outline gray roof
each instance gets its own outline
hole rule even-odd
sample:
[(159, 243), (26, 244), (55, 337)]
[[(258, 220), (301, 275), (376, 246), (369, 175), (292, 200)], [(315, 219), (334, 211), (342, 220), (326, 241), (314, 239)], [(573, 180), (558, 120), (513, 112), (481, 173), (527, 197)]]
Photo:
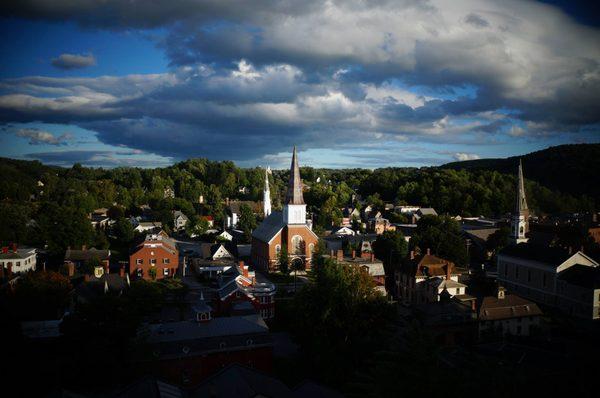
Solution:
[(282, 213), (278, 211), (274, 211), (252, 232), (252, 237), (257, 239), (263, 242), (269, 242), (284, 226), (283, 217)]
[(432, 215), (436, 216), (438, 215), (436, 211), (432, 208), (420, 208), (417, 212), (421, 215)]
[(219, 317), (206, 322), (184, 321), (153, 325), (148, 326), (149, 335), (148, 342), (155, 343), (186, 341), (215, 337), (232, 336), (259, 333), (268, 333), (269, 329), (263, 320), (259, 315), (249, 315), (247, 316)]
[(65, 256), (65, 261), (87, 261), (95, 257), (96, 257), (100, 260), (106, 260), (110, 259), (110, 250), (99, 250), (93, 247), (87, 250), (77, 250), (67, 249)]
[(479, 229), (465, 229), (464, 232), (467, 235), (472, 238), (477, 239), (484, 242), (487, 242), (488, 238), (497, 231), (500, 229), (498, 228), (483, 228)]
[(0, 253), (0, 260), (11, 259), (25, 259), (31, 256), (36, 255), (36, 249), (30, 248), (17, 248), (17, 251), (15, 252), (10, 248), (9, 248), (7, 253)]

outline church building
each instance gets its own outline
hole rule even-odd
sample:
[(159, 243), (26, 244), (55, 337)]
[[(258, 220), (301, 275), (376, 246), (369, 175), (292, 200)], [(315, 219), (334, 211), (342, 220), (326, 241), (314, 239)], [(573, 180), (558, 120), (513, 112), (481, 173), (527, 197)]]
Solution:
[[(298, 163), (296, 148), (294, 147), (290, 173), (289, 184), (284, 204), (283, 211), (272, 211), (257, 228), (253, 231), (252, 238), (251, 256), (254, 266), (266, 270), (277, 270), (279, 256), (283, 246), (287, 249), (291, 267), (298, 269), (310, 269), (312, 256), (318, 241), (318, 237), (307, 224), (306, 215), (306, 205), (303, 199), (302, 185)], [(264, 183), (268, 185), (268, 178)], [(265, 190), (269, 189), (266, 185)]]

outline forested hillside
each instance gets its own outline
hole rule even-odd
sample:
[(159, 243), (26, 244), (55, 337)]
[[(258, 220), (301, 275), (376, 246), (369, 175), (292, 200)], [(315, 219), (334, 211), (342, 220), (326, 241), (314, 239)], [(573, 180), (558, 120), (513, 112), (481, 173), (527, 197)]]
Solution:
[(478, 170), (496, 171), (502, 173), (514, 173), (520, 157), (523, 162), (524, 173), (527, 179), (535, 181), (548, 188), (573, 195), (585, 195), (590, 197), (595, 201), (596, 207), (600, 202), (600, 186), (598, 172), (600, 168), (600, 144), (574, 144), (552, 147), (524, 155), (502, 159), (485, 159), (456, 162), (446, 164), (441, 168), (459, 170), (463, 169), (471, 171)]
[[(222, 225), (226, 199), (261, 200), (265, 170), (258, 168), (241, 169), (229, 161), (216, 162), (203, 159), (193, 159), (164, 168), (149, 169), (131, 168), (99, 169), (87, 168), (77, 164), (70, 168), (46, 166), (36, 161), (0, 159), (0, 241), (47, 245), (57, 255), (67, 246), (92, 245), (105, 248), (109, 243), (103, 232), (92, 229), (87, 216), (93, 209), (100, 207), (112, 208), (116, 219), (139, 214), (139, 205), (150, 205), (154, 219), (167, 226), (172, 223), (172, 209), (181, 210), (196, 223), (201, 215), (213, 215), (217, 225)], [(314, 218), (316, 231), (327, 229), (340, 222), (343, 207), (350, 203), (355, 193), (371, 204), (382, 209), (384, 203), (409, 204), (434, 207), (440, 214), (471, 216), (498, 216), (511, 211), (515, 195), (515, 175), (512, 165), (508, 164), (507, 173), (475, 167), (470, 170), (455, 170), (449, 167), (407, 168), (357, 169), (337, 170), (302, 167), (301, 172), (305, 186), (305, 200)], [(525, 156), (526, 186), (529, 204), (536, 214), (593, 210), (595, 201), (585, 196), (554, 191), (529, 178), (538, 163)], [(289, 174), (288, 170), (274, 170), (270, 180), (274, 208), (281, 206)], [(596, 180), (589, 180), (587, 191), (598, 189)], [(549, 179), (553, 186), (566, 187), (567, 183)], [(174, 199), (164, 195), (167, 188), (174, 190)], [(556, 178), (567, 178), (563, 173), (548, 173)], [(597, 159), (589, 159), (589, 165), (597, 164)], [(550, 170), (555, 170), (550, 161), (546, 166)], [(560, 158), (562, 163), (569, 164), (569, 159)], [(583, 168), (583, 163), (577, 159), (576, 164)], [(246, 193), (240, 192), (241, 187), (247, 188)]]

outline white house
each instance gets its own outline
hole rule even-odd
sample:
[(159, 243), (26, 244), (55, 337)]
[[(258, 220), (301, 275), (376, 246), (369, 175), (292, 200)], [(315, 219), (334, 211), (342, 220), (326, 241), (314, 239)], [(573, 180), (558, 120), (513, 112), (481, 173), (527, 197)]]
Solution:
[(185, 229), (186, 226), (189, 220), (189, 219), (185, 214), (178, 210), (174, 210), (173, 213), (174, 230), (179, 231)]
[(17, 274), (36, 270), (36, 257), (37, 253), (35, 248), (18, 248), (15, 244), (11, 247), (3, 247), (0, 256), (0, 267), (4, 274), (9, 273)]

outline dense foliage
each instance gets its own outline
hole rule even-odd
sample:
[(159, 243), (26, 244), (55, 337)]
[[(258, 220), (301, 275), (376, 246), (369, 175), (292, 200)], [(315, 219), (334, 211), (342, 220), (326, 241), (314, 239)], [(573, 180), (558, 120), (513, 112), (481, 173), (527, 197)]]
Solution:
[[(189, 234), (201, 235), (207, 226), (200, 216), (212, 215), (216, 225), (223, 225), (226, 199), (261, 200), (265, 172), (258, 168), (242, 169), (227, 161), (217, 162), (204, 159), (193, 159), (164, 168), (148, 169), (131, 168), (93, 169), (76, 164), (70, 168), (49, 167), (35, 161), (0, 159), (0, 167), (3, 177), (0, 181), (0, 241), (46, 246), (53, 255), (60, 256), (67, 246), (107, 246), (114, 244), (103, 232), (92, 230), (87, 216), (95, 208), (106, 207), (113, 218), (119, 221), (112, 236), (122, 244), (132, 240), (132, 231), (125, 225), (127, 217), (141, 215), (140, 205), (150, 205), (153, 220), (162, 222), (166, 229), (173, 226), (172, 210), (180, 210), (190, 218)], [(356, 169), (334, 170), (303, 167), (300, 172), (306, 186), (305, 195), (308, 211), (312, 214), (316, 233), (340, 224), (344, 206), (359, 207), (358, 195), (379, 210), (384, 210), (384, 203), (409, 204), (433, 207), (441, 214), (468, 216), (492, 216), (505, 214), (511, 210), (515, 194), (515, 174), (513, 170), (508, 174), (483, 169), (459, 170), (448, 168), (385, 168), (374, 170)], [(552, 191), (534, 181), (525, 180), (529, 205), (537, 214), (591, 210), (595, 199), (584, 196), (574, 197), (568, 194)], [(289, 176), (289, 170), (274, 171), (269, 177), (274, 209), (280, 208)], [(243, 207), (242, 226), (248, 237), (257, 220)], [(384, 215), (394, 222), (406, 222), (402, 215), (388, 212)], [(545, 176), (545, 180), (571, 178), (560, 173)], [(535, 176), (533, 168), (525, 173), (527, 178)], [(552, 186), (561, 186), (559, 182), (547, 183)], [(361, 228), (360, 223), (355, 219), (355, 228)], [(561, 157), (561, 164), (567, 161)]]
[(363, 365), (371, 352), (380, 348), (384, 345), (395, 316), (395, 310), (382, 295), (374, 290), (374, 282), (368, 274), (356, 267), (338, 263), (330, 258), (320, 258), (315, 265), (314, 281), (306, 285), (294, 298), (293, 313), (298, 315), (294, 318), (292, 330), (306, 358), (324, 381), (335, 384), (345, 382), (348, 376)]

